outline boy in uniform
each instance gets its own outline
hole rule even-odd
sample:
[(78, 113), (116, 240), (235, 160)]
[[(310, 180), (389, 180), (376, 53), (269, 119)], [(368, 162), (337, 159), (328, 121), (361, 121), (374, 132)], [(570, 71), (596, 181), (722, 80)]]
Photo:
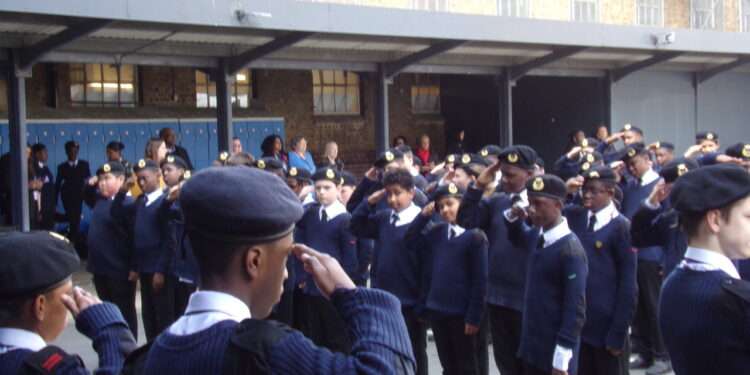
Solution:
[(688, 247), (683, 261), (669, 276), (664, 284), (659, 305), (659, 322), (676, 374), (681, 375), (714, 374), (738, 375), (747, 373), (750, 366), (750, 329), (748, 325), (748, 314), (750, 310), (750, 285), (739, 278), (737, 270), (732, 261), (750, 258), (750, 233), (747, 229), (750, 224), (750, 176), (743, 168), (732, 165), (716, 165), (699, 168), (680, 177), (674, 185), (670, 197), (671, 204), (679, 214), (680, 224), (688, 239)]

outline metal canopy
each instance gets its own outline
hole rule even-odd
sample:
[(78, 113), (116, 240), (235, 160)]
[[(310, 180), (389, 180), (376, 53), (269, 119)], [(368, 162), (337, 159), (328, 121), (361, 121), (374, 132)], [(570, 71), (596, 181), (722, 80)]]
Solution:
[(611, 78), (612, 82), (616, 82), (633, 73), (663, 62), (668, 61), (683, 54), (680, 52), (664, 52), (655, 55), (649, 58), (617, 69), (612, 71)]
[(587, 47), (565, 47), (554, 51), (544, 56), (537, 58), (516, 66), (510, 67), (509, 72), (509, 79), (512, 81), (516, 81), (527, 73), (536, 68), (539, 68), (554, 62), (564, 59), (580, 52), (584, 51)]
[(258, 59), (293, 45), (314, 34), (313, 33), (301, 32), (291, 32), (291, 33), (284, 35), (258, 47), (252, 49), (230, 59), (228, 64), (228, 72), (232, 75), (252, 62)]
[(19, 65), (21, 69), (25, 69), (29, 67), (44, 54), (55, 49), (63, 46), (104, 27), (110, 23), (110, 20), (95, 19), (91, 19), (80, 22), (31, 46), (25, 48), (21, 50)]
[(696, 78), (696, 83), (700, 84), (705, 82), (719, 74), (732, 70), (744, 65), (750, 64), (750, 56), (744, 56), (736, 59), (735, 61), (714, 67), (702, 72), (697, 73)]
[(386, 78), (390, 78), (402, 71), (407, 67), (416, 63), (443, 53), (455, 48), (464, 43), (464, 41), (444, 41), (432, 45), (418, 52), (408, 55), (397, 60), (385, 63), (383, 68)]

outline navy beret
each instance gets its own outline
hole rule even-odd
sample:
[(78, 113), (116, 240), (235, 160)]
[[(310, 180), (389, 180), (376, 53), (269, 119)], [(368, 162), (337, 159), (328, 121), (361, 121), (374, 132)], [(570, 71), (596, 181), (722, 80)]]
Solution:
[(313, 181), (317, 181), (326, 180), (333, 182), (335, 185), (339, 185), (343, 183), (342, 178), (340, 174), (336, 169), (329, 167), (322, 168), (318, 168), (312, 176)]
[(502, 148), (497, 145), (492, 144), (484, 146), (480, 152), (481, 157), (486, 157), (490, 155), (495, 155), (495, 156), (499, 155), (502, 151)]
[(107, 173), (111, 173), (117, 175), (124, 175), (127, 171), (126, 167), (122, 163), (115, 161), (109, 162), (103, 164), (96, 172), (96, 176)]
[(659, 172), (660, 176), (664, 179), (666, 183), (671, 183), (675, 181), (680, 177), (690, 171), (699, 168), (697, 162), (692, 159), (680, 157), (673, 160), (665, 165)]
[(284, 169), (283, 163), (279, 160), (275, 158), (271, 157), (266, 157), (264, 158), (258, 159), (255, 163), (256, 168), (266, 170), (280, 170)]
[(299, 180), (306, 181), (310, 181), (312, 178), (312, 176), (308, 169), (302, 168), (292, 167), (287, 170), (287, 177), (293, 178)]
[(581, 139), (580, 146), (584, 148), (590, 147), (588, 148), (595, 148), (601, 143), (598, 139), (591, 137), (587, 138)]
[(219, 241), (234, 243), (256, 243), (269, 242), (282, 237), (292, 231), (295, 223), (302, 217), (303, 209), (299, 200), (282, 179), (277, 176), (258, 169), (234, 166), (232, 167), (210, 167), (195, 174), (182, 187), (179, 200), (185, 217), (185, 224), (188, 232)]
[(525, 145), (513, 145), (507, 147), (498, 155), (498, 159), (503, 163), (509, 164), (528, 170), (532, 170), (535, 168), (538, 156), (534, 149)]
[(621, 160), (626, 162), (633, 158), (637, 156), (646, 154), (646, 150), (643, 143), (638, 142), (631, 144), (624, 148), (621, 156)]
[(460, 155), (461, 156), (456, 159), (456, 163), (462, 165), (479, 164), (477, 165), (488, 166), (486, 159), (477, 154), (469, 153), (465, 153)]
[(74, 141), (70, 140), (72, 141), (67, 141), (64, 146), (65, 150), (67, 150), (71, 148), (80, 148), (80, 146), (78, 142)]
[(394, 161), (399, 160), (403, 160), (404, 154), (402, 151), (397, 148), (391, 148), (380, 155), (375, 161), (374, 166), (378, 168), (383, 168), (388, 164)]
[(526, 185), (528, 196), (541, 196), (554, 199), (565, 200), (567, 196), (567, 189), (564, 181), (560, 178), (554, 175), (546, 174), (541, 176), (537, 176), (528, 180)]
[(748, 160), (750, 160), (750, 144), (741, 143), (737, 143), (729, 147), (725, 150), (725, 155), (733, 157)]
[(116, 141), (112, 141), (107, 144), (106, 149), (108, 149), (116, 151), (122, 151), (124, 148), (125, 150), (125, 145), (121, 142)]
[(683, 175), (676, 181), (670, 194), (670, 200), (672, 205), (677, 211), (684, 212), (701, 213), (709, 210), (722, 208), (749, 195), (750, 191), (750, 174), (742, 167), (730, 164), (719, 164), (698, 168)]
[(714, 141), (718, 141), (719, 138), (717, 133), (712, 131), (703, 131), (697, 133), (695, 138), (697, 143), (706, 140)]
[(642, 135), (643, 133), (642, 129), (639, 128), (630, 124), (625, 124), (623, 127), (622, 131), (632, 131)]
[(140, 159), (136, 164), (134, 167), (134, 172), (138, 173), (139, 171), (147, 169), (158, 170), (160, 169), (159, 165), (154, 161), (150, 159)]
[(344, 182), (343, 185), (348, 186), (356, 186), (357, 184), (357, 180), (355, 176), (351, 173), (347, 171), (342, 171), (340, 172)]
[(30, 297), (36, 294), (41, 293), (65, 280), (73, 274), (79, 267), (79, 259), (73, 247), (66, 238), (56, 233), (40, 231), (22, 233), (13, 231), (0, 234), (0, 257), (2, 261), (0, 265), (0, 298), (7, 299)]
[(658, 148), (662, 148), (672, 150), (676, 149), (675, 148), (674, 144), (669, 142), (663, 142), (659, 141), (661, 142), (656, 142), (656, 147)]
[(448, 164), (453, 164), (457, 163), (460, 158), (460, 155), (458, 154), (448, 154), (447, 156), (446, 154), (445, 163)]
[(445, 197), (450, 196), (454, 196), (458, 197), (463, 196), (464, 192), (463, 190), (453, 183), (443, 185), (439, 186), (432, 195), (432, 199), (436, 202)]
[(161, 166), (162, 167), (166, 164), (172, 164), (182, 169), (188, 169), (187, 164), (184, 159), (183, 160), (180, 156), (174, 155), (169, 155), (162, 161)]
[(583, 175), (585, 182), (596, 180), (608, 182), (616, 182), (616, 175), (614, 171), (610, 167), (602, 165), (594, 166), (585, 172)]

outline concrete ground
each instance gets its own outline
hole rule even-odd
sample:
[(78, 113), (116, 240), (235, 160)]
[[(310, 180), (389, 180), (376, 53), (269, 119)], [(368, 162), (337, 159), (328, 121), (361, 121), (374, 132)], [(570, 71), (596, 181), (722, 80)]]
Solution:
[[(98, 363), (97, 357), (91, 346), (90, 340), (85, 337), (76, 331), (73, 320), (70, 318), (68, 324), (62, 335), (53, 343), (71, 353), (78, 353), (86, 364), (87, 368), (92, 369), (96, 368)], [(428, 355), (430, 366), (429, 373), (435, 375), (441, 373), (441, 367), (435, 346), (433, 342), (428, 342)], [(92, 283), (91, 277), (86, 271), (75, 273), (73, 279), (75, 285), (82, 287), (91, 293), (95, 293), (94, 287)], [(490, 375), (500, 375), (492, 357), (490, 347)], [(145, 343), (145, 338), (143, 332), (143, 326), (139, 317), (139, 344)], [(631, 371), (631, 375), (644, 375), (644, 371)], [(138, 296), (136, 301), (138, 310), (140, 313), (140, 296)]]

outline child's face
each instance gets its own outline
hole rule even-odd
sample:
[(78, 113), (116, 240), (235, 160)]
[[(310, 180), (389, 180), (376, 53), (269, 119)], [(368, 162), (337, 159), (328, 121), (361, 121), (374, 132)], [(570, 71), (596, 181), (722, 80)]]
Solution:
[(62, 295), (67, 294), (72, 296), (73, 286), (72, 281), (68, 280), (61, 285), (50, 291), (36, 298), (36, 304), (39, 306), (38, 309), (43, 309), (43, 316), (39, 326), (39, 333), (46, 342), (54, 341), (63, 331), (67, 323), (68, 311), (62, 300)]
[(463, 168), (457, 168), (454, 173), (454, 177), (452, 182), (458, 187), (463, 190), (467, 189), (471, 182), (475, 180), (473, 176), (469, 175)]
[(642, 177), (651, 167), (651, 161), (644, 155), (638, 155), (627, 160), (627, 166), (630, 173), (634, 176), (638, 178)]
[(747, 197), (732, 204), (732, 206), (725, 218), (718, 213), (719, 229), (717, 233), (720, 248), (732, 259), (745, 259), (750, 258), (750, 233), (747, 229), (750, 224), (750, 197)]
[(146, 193), (151, 193), (159, 188), (159, 182), (160, 172), (149, 168), (141, 170), (136, 174), (137, 178), (137, 182), (142, 191)]
[(390, 208), (397, 212), (399, 212), (409, 207), (413, 201), (414, 195), (414, 189), (406, 189), (399, 185), (395, 184), (385, 187), (387, 195), (387, 202)]
[(340, 194), (340, 199), (343, 204), (347, 204), (351, 197), (351, 196), (356, 188), (350, 185), (346, 185), (341, 187)]
[(502, 178), (501, 176), (501, 187), (504, 192), (509, 193), (517, 193), (523, 191), (525, 188), (527, 180), (532, 176), (532, 172), (510, 164), (505, 163), (501, 165)]
[(283, 285), (288, 275), (286, 265), (293, 243), (291, 233), (286, 236), (269, 244), (260, 245), (249, 252), (254, 252), (253, 256), (240, 257), (251, 263), (245, 265), (252, 279), (251, 286), (250, 305), (251, 315), (259, 319), (264, 319), (270, 314), (274, 306), (279, 302), (284, 289)]
[(166, 185), (170, 187), (177, 185), (180, 181), (180, 180), (184, 173), (184, 169), (178, 167), (172, 164), (165, 164), (162, 171)]
[(457, 213), (460, 207), (461, 201), (455, 196), (447, 196), (440, 199), (437, 203), (438, 208), (440, 215), (444, 220), (450, 224), (455, 224), (456, 222)]
[(559, 219), (561, 215), (562, 204), (559, 200), (551, 198), (539, 196), (529, 196), (529, 202), (528, 213), (531, 220), (534, 225), (545, 229), (550, 229)]
[(613, 189), (607, 187), (606, 184), (596, 180), (588, 180), (584, 185), (582, 190), (583, 196), (583, 206), (588, 209), (594, 211), (598, 211), (609, 205), (614, 194)]
[(98, 185), (99, 193), (105, 198), (110, 198), (114, 197), (121, 187), (125, 180), (123, 175), (116, 176), (111, 173), (103, 173), (98, 176)]
[(295, 194), (299, 194), (302, 189), (302, 185), (296, 178), (292, 177), (286, 177), (286, 182), (288, 186)]
[(328, 180), (320, 180), (315, 182), (315, 190), (318, 202), (325, 206), (327, 206), (335, 202), (338, 198), (339, 194), (339, 190), (338, 186), (334, 183)]

